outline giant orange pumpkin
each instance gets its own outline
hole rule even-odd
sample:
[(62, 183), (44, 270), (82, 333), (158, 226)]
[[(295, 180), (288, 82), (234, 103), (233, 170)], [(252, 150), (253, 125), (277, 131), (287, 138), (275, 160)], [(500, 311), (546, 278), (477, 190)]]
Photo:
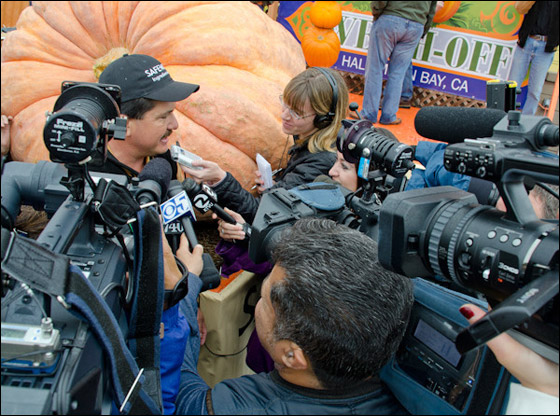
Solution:
[(231, 172), (246, 188), (252, 185), (256, 168), (255, 155), (260, 152), (275, 168), (280, 161), (286, 142), (286, 135), (281, 132), (281, 109), (277, 98), (290, 79), (305, 69), (305, 63), (299, 43), (278, 23), (272, 20), (255, 5), (249, 2), (141, 1), (35, 1), (20, 16), (15, 31), (8, 33), (2, 45), (1, 113), (14, 117), (12, 127), (11, 154), (15, 160), (31, 162), (50, 159), (42, 138), (46, 110), (52, 110), (63, 80), (95, 82), (108, 63), (126, 53), (149, 54), (162, 62), (175, 80), (199, 84), (200, 90), (178, 104), (176, 114), (180, 126), (169, 142), (179, 141), (183, 147), (209, 160), (217, 162), (226, 170)]

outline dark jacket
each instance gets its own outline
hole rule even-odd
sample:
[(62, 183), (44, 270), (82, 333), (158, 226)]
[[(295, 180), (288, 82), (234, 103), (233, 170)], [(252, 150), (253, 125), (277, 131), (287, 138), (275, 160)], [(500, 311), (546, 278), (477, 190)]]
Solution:
[[(553, 52), (557, 49), (559, 42), (558, 18), (559, 10), (559, 2), (555, 1), (537, 1), (525, 16), (518, 35), (518, 45), (523, 48), (529, 36), (535, 34), (543, 35), (547, 36), (545, 52), (549, 53)], [(547, 33), (533, 33), (533, 29), (536, 25), (539, 15), (544, 15), (548, 17), (548, 29)]]
[[(124, 175), (130, 180), (132, 178), (138, 176), (139, 172), (129, 167), (121, 162), (108, 151), (106, 160), (104, 162), (101, 151), (98, 150), (93, 153), (92, 160), (87, 164), (90, 171)], [(170, 150), (160, 155), (154, 156), (163, 158), (169, 162), (172, 170), (172, 179), (177, 179), (177, 174), (178, 170), (177, 163), (171, 159)]]
[[(289, 189), (305, 183), (313, 182), (317, 176), (324, 175), (328, 175), (329, 171), (336, 161), (336, 154), (332, 152), (324, 151), (316, 153), (310, 153), (306, 143), (293, 146), (289, 151), (290, 157), (286, 167), (276, 178), (276, 184), (270, 189), (281, 188)], [(244, 189), (238, 181), (228, 172), (226, 178), (212, 188), (216, 192), (220, 206), (227, 207), (240, 214), (248, 223), (252, 223), (260, 201), (260, 197), (256, 197)]]
[(371, 4), (372, 13), (374, 21), (382, 14), (397, 16), (409, 20), (422, 24), (424, 27), (423, 37), (428, 31), (432, 24), (436, 9), (437, 1), (372, 1)]

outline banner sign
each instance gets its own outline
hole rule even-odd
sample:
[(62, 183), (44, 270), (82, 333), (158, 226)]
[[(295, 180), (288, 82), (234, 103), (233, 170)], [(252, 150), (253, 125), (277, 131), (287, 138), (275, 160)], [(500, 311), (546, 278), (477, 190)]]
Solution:
[[(446, 1), (444, 8), (438, 15), (430, 31), (421, 39), (413, 57), (413, 82), (415, 86), (484, 101), (486, 100), (486, 81), (495, 79), (507, 80), (522, 19), (515, 9), (513, 1)], [(334, 29), (341, 42), (341, 51), (337, 61), (333, 68), (343, 71), (361, 74), (365, 74), (370, 33), (373, 22), (371, 11), (371, 1), (339, 1), (343, 10), (341, 23)], [(281, 1), (277, 20), (301, 42), (303, 34), (310, 25), (309, 11), (313, 2)], [(526, 91), (527, 79), (523, 85), (522, 102)], [(387, 65), (384, 76), (386, 78)]]

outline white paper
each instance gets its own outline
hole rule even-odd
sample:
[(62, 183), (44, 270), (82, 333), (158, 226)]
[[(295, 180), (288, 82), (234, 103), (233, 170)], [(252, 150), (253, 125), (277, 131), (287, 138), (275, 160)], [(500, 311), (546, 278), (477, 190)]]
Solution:
[(257, 152), (256, 159), (257, 165), (262, 178), (264, 181), (264, 188), (268, 188), (272, 187), (273, 183), (272, 178), (272, 172), (270, 163), (261, 155)]

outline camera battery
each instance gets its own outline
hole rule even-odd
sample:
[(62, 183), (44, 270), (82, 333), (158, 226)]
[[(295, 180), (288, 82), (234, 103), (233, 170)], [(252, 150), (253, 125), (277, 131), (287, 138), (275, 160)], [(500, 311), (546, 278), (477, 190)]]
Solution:
[(45, 318), (41, 326), (21, 324), (1, 323), (1, 354), (3, 367), (9, 365), (10, 367), (19, 369), (28, 368), (49, 367), (55, 363), (61, 346), (61, 342), (59, 330), (52, 328), (52, 322), (49, 318)]

